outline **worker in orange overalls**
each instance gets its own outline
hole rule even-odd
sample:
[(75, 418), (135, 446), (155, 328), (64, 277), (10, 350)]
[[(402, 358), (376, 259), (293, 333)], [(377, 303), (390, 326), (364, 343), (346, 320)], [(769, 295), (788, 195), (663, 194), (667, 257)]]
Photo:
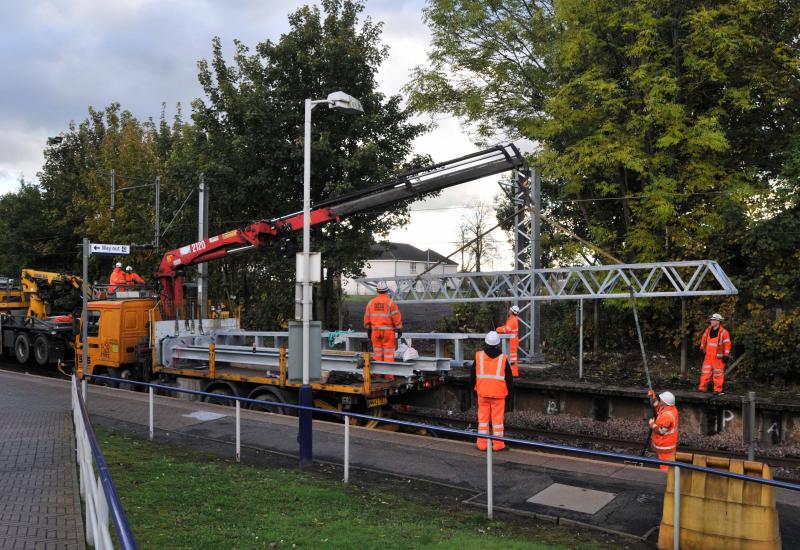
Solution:
[(723, 395), (725, 367), (729, 359), (732, 345), (729, 333), (721, 324), (723, 317), (718, 313), (714, 313), (709, 320), (709, 324), (702, 337), (700, 347), (705, 353), (698, 391), (708, 392), (708, 385), (712, 380), (713, 372), (713, 391), (715, 395)]
[[(675, 403), (675, 397), (669, 390), (657, 395), (650, 389), (649, 394), (653, 402), (653, 406), (656, 412), (656, 417), (650, 419), (649, 424), (652, 431), (651, 445), (660, 460), (674, 460), (678, 439), (679, 416)], [(667, 470), (669, 466), (661, 465), (660, 469)]]
[(125, 273), (122, 268), (122, 263), (118, 262), (115, 265), (115, 267), (110, 276), (109, 283), (111, 285), (109, 288), (109, 292), (117, 292), (118, 287), (113, 285), (118, 285), (123, 288), (126, 284), (126, 277)]
[(136, 284), (144, 284), (145, 281), (134, 271), (132, 266), (128, 265), (125, 270), (126, 285), (130, 287), (134, 286)]
[[(501, 352), (499, 335), (494, 330), (486, 335), (484, 349), (476, 352), (475, 363), (471, 378), (478, 397), (478, 434), (488, 434), (491, 422), (492, 435), (504, 437), (504, 430), (505, 401), (509, 392), (513, 392), (513, 377), (507, 357)], [(492, 440), (492, 451), (501, 451), (507, 448), (502, 441)], [(477, 438), (477, 448), (483, 452), (487, 449), (488, 442), (487, 438)]]
[(402, 334), (402, 317), (396, 303), (389, 297), (387, 284), (382, 280), (376, 287), (378, 295), (369, 302), (366, 308), (363, 321), (368, 337), (371, 341), (373, 349), (372, 360), (392, 362), (396, 361), (394, 356), (397, 346), (397, 340)]
[(520, 310), (517, 305), (511, 306), (509, 314), (505, 324), (496, 328), (496, 332), (500, 334), (511, 334), (509, 345), (509, 358), (512, 374), (515, 378), (519, 375), (518, 366), (519, 331), (519, 322), (518, 315)]

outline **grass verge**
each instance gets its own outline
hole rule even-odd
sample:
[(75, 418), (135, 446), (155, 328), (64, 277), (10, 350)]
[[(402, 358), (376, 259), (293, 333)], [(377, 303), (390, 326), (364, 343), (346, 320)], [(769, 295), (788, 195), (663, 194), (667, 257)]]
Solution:
[(512, 549), (560, 549), (621, 548), (619, 541), (614, 542), (600, 534), (588, 533), (578, 534), (567, 529), (531, 524), (517, 524), (486, 520), (481, 513), (461, 510), (454, 505), (419, 500), (413, 487), (395, 491), (379, 484), (371, 486), (348, 486), (318, 471), (242, 465), (204, 453), (141, 440), (121, 432), (98, 429), (98, 437), (138, 545), (142, 548), (316, 548), (379, 549), (438, 548), (464, 550), (493, 548)]

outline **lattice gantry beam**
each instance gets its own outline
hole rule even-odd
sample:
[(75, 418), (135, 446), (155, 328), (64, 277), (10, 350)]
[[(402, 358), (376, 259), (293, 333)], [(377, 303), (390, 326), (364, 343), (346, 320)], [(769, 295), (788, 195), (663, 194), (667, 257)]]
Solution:
[(395, 301), (429, 303), (441, 302), (520, 301), (591, 300), (629, 298), (631, 287), (636, 298), (716, 296), (736, 295), (738, 291), (719, 264), (710, 260), (588, 266), (497, 272), (469, 273), (358, 279), (359, 283), (374, 289), (380, 281), (387, 282)]

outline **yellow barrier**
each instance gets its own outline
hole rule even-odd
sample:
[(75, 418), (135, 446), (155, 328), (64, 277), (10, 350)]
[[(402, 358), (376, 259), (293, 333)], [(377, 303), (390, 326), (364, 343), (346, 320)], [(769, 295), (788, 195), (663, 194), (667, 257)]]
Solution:
[[(776, 509), (774, 487), (685, 469), (680, 470), (680, 550), (779, 550), (781, 546), (778, 514)], [(772, 480), (770, 468), (763, 463), (704, 456), (697, 454), (677, 453), (676, 461)], [(673, 549), (674, 517), (674, 469), (670, 467), (659, 533), (658, 548), (664, 550)]]

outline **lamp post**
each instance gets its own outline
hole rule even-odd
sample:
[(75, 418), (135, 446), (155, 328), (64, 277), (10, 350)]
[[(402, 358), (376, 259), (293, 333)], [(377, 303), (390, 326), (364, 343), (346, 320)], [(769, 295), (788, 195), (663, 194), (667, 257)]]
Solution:
[[(309, 351), (310, 339), (310, 323), (312, 316), (312, 288), (310, 268), (310, 217), (311, 195), (310, 175), (311, 139), (311, 116), (313, 108), (319, 104), (328, 104), (329, 108), (351, 114), (363, 114), (363, 107), (357, 99), (341, 91), (330, 93), (324, 100), (305, 99), (304, 144), (303, 216), (303, 234), (302, 275), (300, 279), (302, 286), (302, 347), (303, 351), (302, 366), (302, 385), (300, 389), (299, 400), (300, 405), (309, 407), (313, 405), (312, 392), (309, 379), (310, 359)], [(310, 411), (300, 410), (299, 418), (300, 466), (312, 464), (312, 416)]]

